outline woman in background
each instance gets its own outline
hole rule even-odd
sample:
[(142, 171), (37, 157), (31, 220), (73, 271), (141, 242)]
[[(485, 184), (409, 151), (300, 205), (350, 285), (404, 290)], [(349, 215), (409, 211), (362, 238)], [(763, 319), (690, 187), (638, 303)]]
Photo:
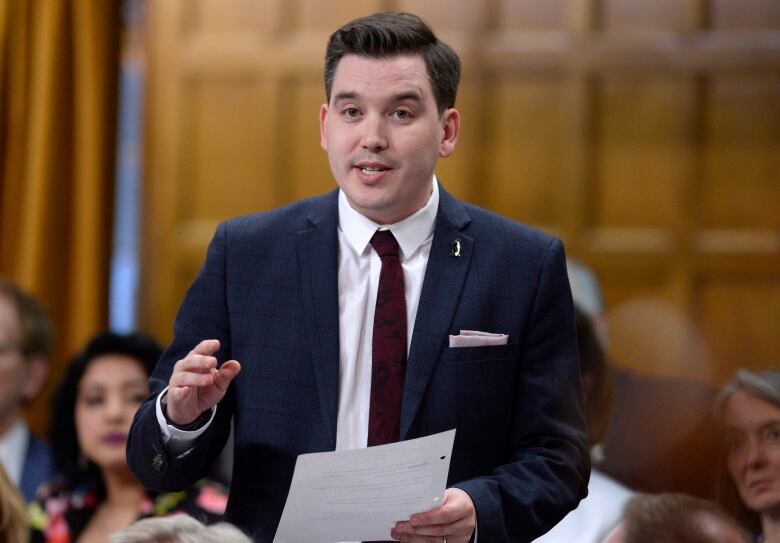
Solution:
[(728, 471), (742, 502), (752, 517), (748, 522), (756, 532), (755, 541), (762, 543), (780, 543), (780, 371), (775, 370), (756, 373), (740, 370), (719, 395), (716, 412), (723, 428), (727, 446), (726, 450)]
[(226, 503), (226, 492), (212, 483), (202, 482), (186, 492), (158, 494), (147, 492), (129, 470), (125, 455), (126, 440), (134, 414), (149, 392), (147, 380), (161, 352), (160, 346), (146, 336), (103, 333), (92, 340), (81, 354), (73, 359), (54, 399), (49, 443), (55, 453), (55, 464), (61, 476), (51, 484), (42, 488), (38, 500), (29, 506), (28, 515), (33, 543), (105, 542), (110, 534), (140, 518), (165, 515), (174, 512), (186, 512), (207, 523), (220, 519)]

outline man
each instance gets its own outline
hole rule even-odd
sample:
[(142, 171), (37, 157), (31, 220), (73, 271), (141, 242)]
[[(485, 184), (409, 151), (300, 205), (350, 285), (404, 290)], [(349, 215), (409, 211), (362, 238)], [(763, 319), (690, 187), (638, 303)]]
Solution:
[(623, 519), (607, 537), (603, 543), (748, 543), (749, 537), (738, 524), (712, 502), (680, 493), (663, 493), (661, 494), (638, 494), (627, 503), (623, 515)]
[(261, 541), (272, 541), (281, 514), (298, 454), (347, 449), (419, 437), (457, 427), (447, 490), (441, 507), (399, 521), (388, 536), (405, 541), (468, 542), (476, 530), (480, 542), (529, 541), (551, 527), (586, 494), (589, 464), (583, 419), (572, 305), (560, 241), (452, 198), (433, 177), (437, 158), (451, 155), (459, 137), (460, 116), (454, 105), (461, 66), (457, 57), (416, 15), (377, 14), (348, 23), (330, 37), (325, 62), (326, 103), (320, 110), (321, 142), (340, 190), (271, 212), (236, 219), (219, 226), (202, 269), (183, 302), (175, 324), (175, 338), (151, 379), (152, 397), (139, 409), (128, 444), (130, 467), (151, 488), (179, 488), (204, 475), (227, 438), (231, 415), (235, 422), (234, 475), (226, 517)]
[(48, 374), (48, 359), (52, 343), (52, 328), (48, 318), (38, 302), (10, 282), (0, 279), (0, 461), (11, 479), (19, 488), (27, 502), (32, 500), (38, 487), (52, 475), (52, 461), (48, 448), (33, 436), (24, 421), (22, 409), (26, 402), (32, 401), (42, 390)]

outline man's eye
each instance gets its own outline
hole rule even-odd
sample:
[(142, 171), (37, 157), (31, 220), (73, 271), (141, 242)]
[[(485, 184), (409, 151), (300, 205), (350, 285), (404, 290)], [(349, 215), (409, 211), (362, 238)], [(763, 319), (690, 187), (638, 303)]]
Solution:
[(357, 117), (359, 113), (357, 109), (358, 108), (346, 108), (344, 111), (344, 115), (348, 117), (353, 118)]
[(410, 112), (406, 110), (395, 110), (393, 114), (397, 119), (402, 120), (408, 120), (411, 116)]

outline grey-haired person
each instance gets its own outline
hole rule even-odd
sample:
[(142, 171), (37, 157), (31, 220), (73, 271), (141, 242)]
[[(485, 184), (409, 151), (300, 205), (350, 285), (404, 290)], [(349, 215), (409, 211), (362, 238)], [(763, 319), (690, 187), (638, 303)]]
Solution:
[(780, 543), (780, 370), (754, 372), (742, 370), (737, 371), (733, 379), (723, 388), (717, 399), (716, 414), (724, 432), (726, 462), (731, 479), (748, 515), (746, 519), (755, 533), (756, 541), (762, 543)]

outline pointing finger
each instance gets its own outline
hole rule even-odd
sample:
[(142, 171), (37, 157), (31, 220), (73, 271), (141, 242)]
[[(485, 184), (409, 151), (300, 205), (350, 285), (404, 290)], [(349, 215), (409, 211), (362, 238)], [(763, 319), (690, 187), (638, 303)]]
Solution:
[(215, 374), (214, 372), (214, 382), (217, 388), (222, 391), (226, 390), (230, 383), (241, 370), (240, 364), (234, 360), (224, 362)]
[(214, 354), (219, 349), (220, 345), (219, 340), (213, 339), (205, 339), (193, 348), (190, 354), (196, 354), (210, 356)]

